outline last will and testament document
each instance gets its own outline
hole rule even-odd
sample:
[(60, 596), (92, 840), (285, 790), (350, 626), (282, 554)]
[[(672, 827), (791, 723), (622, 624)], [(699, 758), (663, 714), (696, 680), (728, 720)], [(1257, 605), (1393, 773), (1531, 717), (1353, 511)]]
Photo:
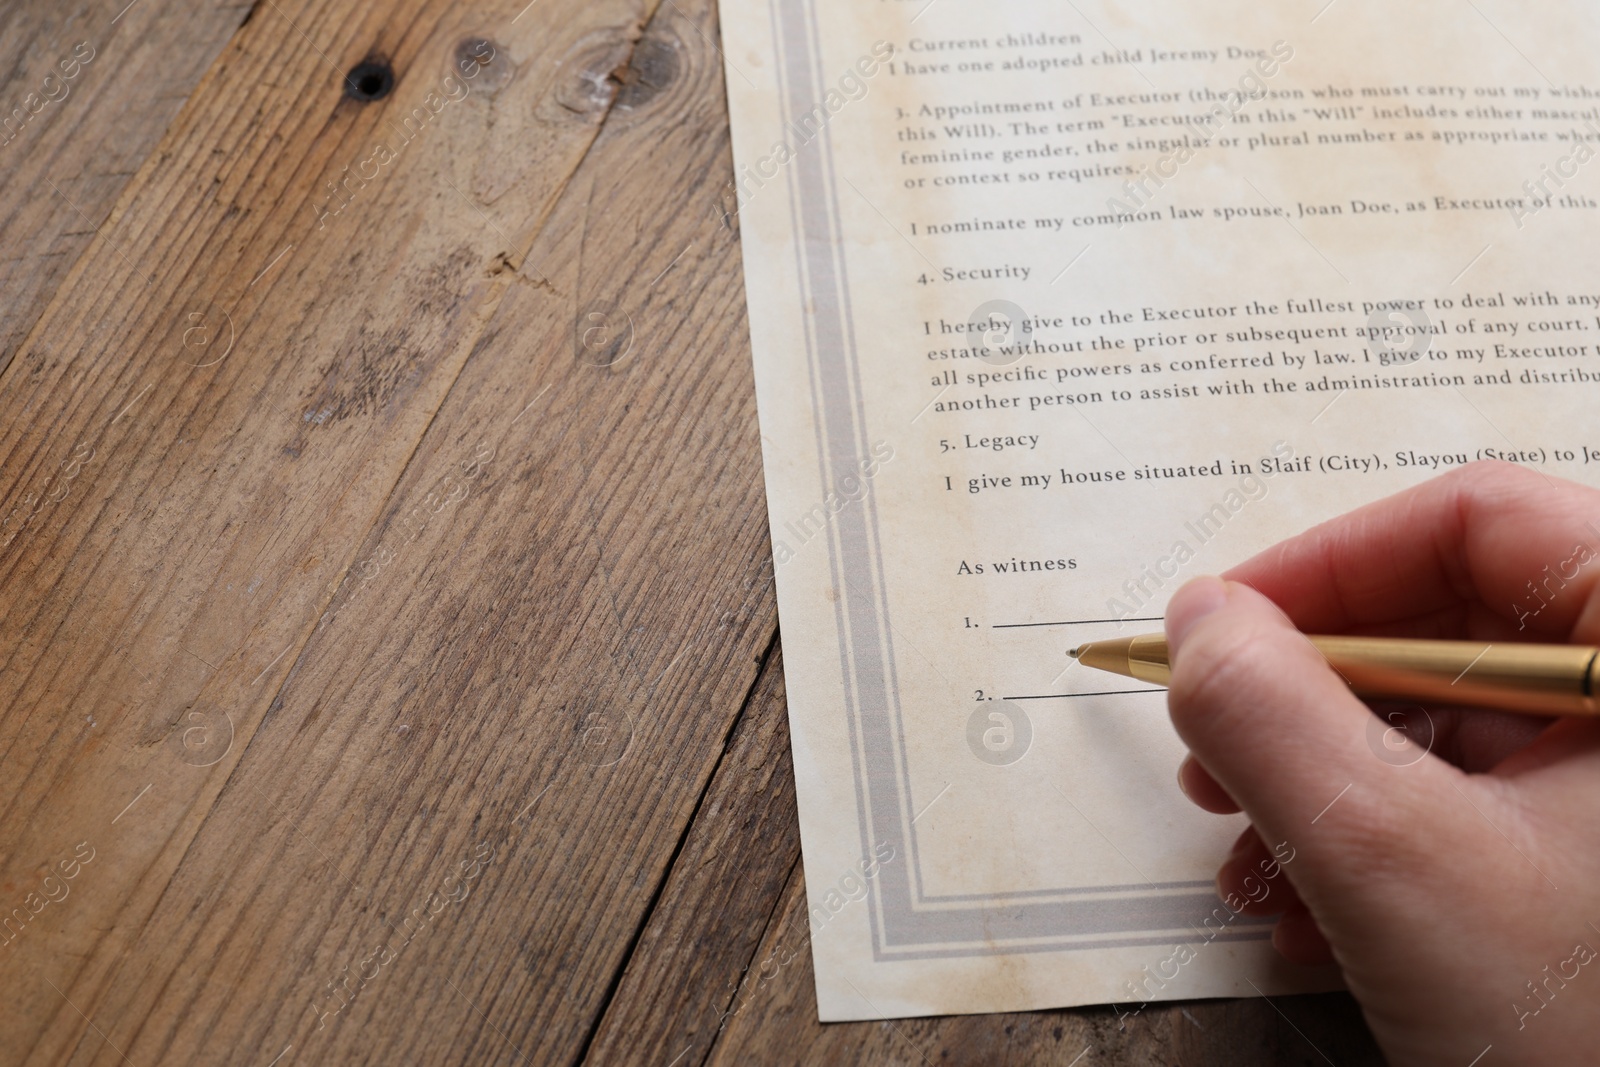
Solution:
[[(1591, 415), (1600, 392), (1600, 8), (1581, 3), (1169, 0), (729, 0), (722, 5), (723, 41), (820, 1015), (825, 1021), (1112, 1002), (1128, 1014), (1153, 1000), (1329, 989), (1337, 976), (1286, 965), (1269, 948), (1269, 927), (1215, 898), (1212, 877), (1243, 822), (1199, 813), (1173, 784), (1182, 749), (1151, 687), (1072, 666), (1065, 650), (1084, 640), (1157, 629), (1167, 597), (1185, 578), (1225, 568), (1310, 524), (1478, 458), (1504, 458), (1555, 475), (1597, 482), (1600, 438)], [(1296, 854), (1291, 838), (1260, 874), (1269, 894)]]

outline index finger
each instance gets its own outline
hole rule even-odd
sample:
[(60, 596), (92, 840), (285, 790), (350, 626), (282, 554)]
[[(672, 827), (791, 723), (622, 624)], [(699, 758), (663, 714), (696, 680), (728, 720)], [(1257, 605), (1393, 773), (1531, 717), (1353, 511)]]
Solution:
[(1493, 628), (1540, 639), (1565, 639), (1578, 630), (1600, 636), (1600, 605), (1592, 607), (1600, 567), (1600, 491), (1509, 463), (1487, 461), (1474, 463), (1334, 519), (1279, 544), (1227, 572), (1225, 577), (1250, 585), (1277, 603), (1302, 631), (1338, 633), (1354, 629), (1389, 627), (1441, 615), (1493, 612)]

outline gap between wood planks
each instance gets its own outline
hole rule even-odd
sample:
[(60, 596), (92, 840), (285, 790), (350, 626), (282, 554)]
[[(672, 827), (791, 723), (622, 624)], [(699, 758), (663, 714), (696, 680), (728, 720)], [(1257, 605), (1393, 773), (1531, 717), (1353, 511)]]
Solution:
[[(760, 659), (757, 670), (723, 738), (717, 758), (682, 829), (649, 900), (625, 946), (623, 956), (604, 993), (587, 1032), (578, 1049), (574, 1064), (583, 1064), (617, 993), (624, 975), (638, 945), (677, 866), (678, 861), (706, 799), (718, 777), (734, 736), (745, 717), (765, 677), (780, 639), (779, 629), (775, 626)], [(784, 894), (780, 891), (776, 896), (762, 931), (770, 926), (773, 914), (782, 902)], [(714, 1038), (699, 1062), (703, 1063), (716, 1043)], [(751, 960), (759, 951), (761, 941), (757, 939), (751, 951)], [(737, 997), (741, 984), (735, 986), (732, 996)]]

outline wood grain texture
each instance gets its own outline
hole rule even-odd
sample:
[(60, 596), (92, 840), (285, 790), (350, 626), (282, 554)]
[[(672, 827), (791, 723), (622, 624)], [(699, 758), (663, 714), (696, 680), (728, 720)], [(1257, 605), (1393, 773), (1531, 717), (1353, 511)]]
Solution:
[(213, 61), (250, 12), (250, 0), (177, 0), (129, 5), (126, 0), (109, 0), (68, 7), (54, 0), (20, 0), (0, 7), (0, 170), (7, 176), (0, 188), (0, 231), (5, 237), (0, 262), (0, 371), (4, 368), (110, 210)]
[[(681, 54), (680, 91), (624, 98), (633, 111), (593, 145), (529, 251), (549, 281), (512, 286), (425, 435), (357, 559), (375, 564), (337, 594), (230, 782), (103, 998), (105, 1017), (128, 1020), (132, 1059), (220, 1062), (287, 1049), (307, 1062), (558, 1063), (577, 1059), (772, 639), (773, 620), (753, 402), (737, 258), (712, 252), (734, 236), (678, 209), (729, 167), (717, 96), (695, 85), (717, 66), (677, 4), (645, 34)], [(575, 347), (575, 326), (600, 305), (634, 322), (633, 349), (604, 367), (586, 360), (620, 354)], [(226, 960), (248, 965), (249, 998), (230, 988)], [(623, 164), (641, 154), (660, 156), (645, 183)]]
[[(0, 1021), (0, 1043), (46, 1063), (74, 1054), (111, 1060), (144, 1048), (184, 1058), (173, 1023), (101, 1010), (108, 999), (160, 991), (136, 948), (159, 900), (175, 901), (171, 877), (329, 603), (347, 628), (368, 609), (346, 604), (366, 582), (343, 582), (363, 542), (388, 503), (407, 526), (407, 566), (424, 563), (416, 538), (438, 531), (437, 469), (412, 467), (427, 482), (414, 497), (395, 484), (505, 293), (534, 291), (516, 269), (617, 96), (608, 74), (627, 59), (645, 13), (629, 3), (507, 5), (479, 10), (438, 3), (285, 5), (250, 21), (182, 113), (0, 381), (0, 507), (5, 621), (0, 643), (9, 773), (0, 789), (9, 832), (0, 887), (21, 906), (57, 857), (83, 841), (98, 853), (70, 896), (9, 940), (5, 984), (14, 1009)], [(419, 120), (411, 142), (331, 220), (318, 213), (328, 182), (365, 158), (450, 75), (461, 42), (492, 37), (509, 76)], [(344, 96), (343, 70), (374, 53), (388, 57), (401, 77), (392, 96), (375, 106)], [(292, 704), (293, 730), (367, 715), (332, 698)], [(217, 958), (219, 943), (193, 957), (163, 943), (154, 974)], [(217, 998), (275, 1013), (279, 1006), (212, 982)], [(477, 452), (444, 457), (457, 479), (438, 494), (455, 497)], [(571, 367), (571, 320), (563, 307), (559, 340), (540, 338)], [(564, 619), (581, 603), (611, 604), (568, 581)], [(562, 546), (572, 565), (596, 554), (591, 536)], [(525, 349), (505, 357), (526, 400)], [(216, 756), (185, 743), (232, 735)], [(585, 524), (603, 510), (598, 493), (575, 514)], [(263, 818), (282, 818), (257, 792), (251, 808)], [(730, 484), (756, 494), (758, 471)], [(503, 175), (490, 166), (495, 145), (506, 154)], [(225, 975), (242, 962), (222, 954)]]
[[(53, 839), (74, 840), (113, 812), (72, 810), (72, 798), (139, 798), (91, 870), (129, 902), (87, 895), (61, 931), (27, 930), (39, 951), (76, 936), (90, 962), (72, 974), (42, 950), (26, 960), (46, 982), (31, 1051), (38, 1060), (232, 1062), (280, 1047), (319, 1060), (482, 1062), (573, 1059), (588, 1033), (772, 636), (773, 612), (735, 234), (720, 212), (684, 213), (685, 202), (713, 206), (730, 165), (709, 12), (703, 29), (672, 8), (635, 48), (627, 11), (584, 6), (582, 18), (605, 20), (585, 35), (575, 7), (530, 9), (523, 31), (573, 42), (560, 65), (501, 48), (527, 74), (580, 80), (525, 88), (507, 123), (555, 98), (550, 118), (585, 134), (608, 108), (619, 115), (605, 142), (580, 144), (509, 183), (483, 164), (493, 113), (456, 135), (437, 128), (437, 186), (425, 172), (375, 208), (331, 273), (299, 266), (275, 292), (305, 301), (361, 292), (354, 334), (379, 336), (318, 373), (287, 414), (247, 387), (250, 360), (221, 361), (236, 377), (210, 399), (256, 398), (225, 437), (253, 439), (236, 451), (203, 449), (233, 494), (286, 462), (320, 475), (237, 515), (202, 496), (176, 502), (198, 530), (139, 514), (99, 556), (158, 548), (179, 554), (162, 601), (187, 617), (170, 649), (134, 650), (166, 712), (133, 708), (107, 730), (120, 759), (35, 770), (12, 804), (49, 817)], [(202, 773), (183, 779), (185, 716), (216, 726), (229, 715), (235, 743)], [(49, 558), (84, 510), (70, 494), (57, 504), (66, 529), (27, 526), (17, 559)], [(21, 732), (60, 728), (77, 692), (42, 700), (35, 689)], [(588, 317), (596, 307), (629, 323), (630, 349), (592, 342)], [(315, 628), (303, 651), (274, 656), (255, 634)], [(468, 27), (426, 28), (444, 58)], [(249, 689), (289, 677), (269, 711)], [(523, 243), (493, 244), (506, 230), (537, 234), (525, 264)], [(247, 611), (239, 601), (275, 577), (281, 585)], [(202, 677), (196, 693), (175, 683), (180, 666)], [(116, 739), (143, 750), (131, 771)], [(606, 82), (629, 54), (647, 62)], [(631, 162), (660, 156), (643, 183)], [(193, 470), (167, 492), (207, 483)], [(293, 316), (249, 317), (263, 331)], [(349, 500), (381, 507), (375, 524)], [(228, 551), (209, 542), (238, 526)], [(364, 524), (366, 543), (341, 541)]]
[[(821, 1026), (816, 1021), (784, 707), (715, 7), (711, 0), (322, 0), (128, 8), (54, 15), (34, 1), (4, 14), (14, 89), (39, 76), (57, 38), (115, 25), (68, 97), (40, 111), (2, 155), (1, 250), (0, 363), (0, 929), (0, 1061), (36, 1064), (562, 1063), (1033, 1062), (1172, 1063), (1310, 1062), (1295, 1026), (1342, 1063), (1375, 1063), (1347, 999), (1310, 999), (1252, 1002), (1151, 1009), (1120, 1033), (1109, 1010)], [(25, 189), (35, 174), (72, 181), (93, 224), (80, 230)], [(393, 93), (366, 103), (347, 94), (345, 74), (363, 59), (392, 66)], [(491, 55), (465, 83), (458, 63)]]
[(763, 987), (780, 960), (757, 957), (757, 948), (790, 879), (799, 869), (799, 837), (780, 653), (772, 655), (764, 667), (652, 913), (627, 964), (585, 1061), (594, 1064), (703, 1063), (729, 1021), (750, 1007), (750, 994)]

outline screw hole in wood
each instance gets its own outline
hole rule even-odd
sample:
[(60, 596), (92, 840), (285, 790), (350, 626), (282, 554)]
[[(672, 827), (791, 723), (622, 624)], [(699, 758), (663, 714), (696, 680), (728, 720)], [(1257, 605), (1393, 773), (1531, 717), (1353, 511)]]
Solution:
[(386, 63), (371, 61), (363, 61), (351, 69), (345, 80), (346, 95), (353, 99), (363, 102), (372, 102), (387, 96), (393, 89), (395, 81), (393, 70)]

